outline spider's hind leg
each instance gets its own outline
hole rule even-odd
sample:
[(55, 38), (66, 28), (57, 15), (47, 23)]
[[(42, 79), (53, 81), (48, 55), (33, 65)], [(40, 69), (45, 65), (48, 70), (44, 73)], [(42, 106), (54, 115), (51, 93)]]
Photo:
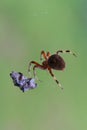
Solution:
[(61, 89), (63, 89), (60, 83), (56, 78), (52, 72), (52, 70), (50, 69), (48, 69), (49, 72), (55, 81)]
[(59, 54), (57, 53), (67, 53), (71, 54), (76, 57), (76, 54), (69, 50), (59, 50), (55, 53)]

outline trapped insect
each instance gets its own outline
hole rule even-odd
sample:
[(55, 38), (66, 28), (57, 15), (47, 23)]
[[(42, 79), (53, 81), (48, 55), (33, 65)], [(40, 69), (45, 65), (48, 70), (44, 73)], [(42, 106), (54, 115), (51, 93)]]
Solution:
[(50, 52), (47, 52), (46, 54), (46, 52), (42, 50), (41, 53), (40, 57), (41, 55), (40, 59), (42, 60), (42, 55), (45, 60), (41, 63), (43, 64), (39, 64), (39, 63), (35, 61), (31, 61), (29, 64), (28, 71), (30, 72), (31, 65), (34, 64), (33, 70), (34, 76), (35, 77), (36, 76), (36, 72), (35, 69), (38, 68), (44, 70), (46, 70), (47, 69), (50, 74), (59, 86), (60, 87), (63, 89), (61, 86), (61, 85), (54, 75), (52, 71), (52, 69), (56, 70), (60, 70), (60, 71), (64, 70), (65, 66), (65, 62), (63, 58), (58, 54), (61, 53), (69, 53), (75, 56), (76, 56), (75, 53), (74, 53), (69, 50), (64, 50), (66, 51), (60, 50), (58, 50), (55, 54), (51, 55)]
[(11, 77), (15, 86), (19, 87), (22, 92), (29, 91), (27, 90), (33, 89), (37, 87), (37, 83), (36, 85), (35, 80), (34, 78), (28, 78), (24, 76), (21, 72), (14, 72), (14, 71), (10, 73), (10, 77)]

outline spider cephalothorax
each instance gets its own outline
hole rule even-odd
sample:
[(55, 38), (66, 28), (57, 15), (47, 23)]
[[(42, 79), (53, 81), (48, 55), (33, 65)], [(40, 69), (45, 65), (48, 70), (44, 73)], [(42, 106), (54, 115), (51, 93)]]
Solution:
[(33, 70), (34, 72), (34, 77), (36, 74), (35, 69), (38, 68), (44, 70), (46, 70), (47, 69), (58, 85), (62, 88), (61, 85), (54, 75), (52, 71), (52, 69), (57, 70), (61, 70), (62, 71), (65, 67), (65, 62), (61, 56), (60, 57), (59, 53), (69, 53), (75, 56), (77, 56), (69, 50), (64, 51), (60, 50), (56, 52), (56, 54), (51, 55), (50, 52), (45, 53), (44, 51), (41, 51), (41, 55), (40, 59), (42, 60), (42, 55), (45, 60), (41, 63), (43, 64), (40, 64), (35, 61), (31, 61), (29, 64), (28, 72), (29, 71), (30, 71), (31, 64), (34, 64)]

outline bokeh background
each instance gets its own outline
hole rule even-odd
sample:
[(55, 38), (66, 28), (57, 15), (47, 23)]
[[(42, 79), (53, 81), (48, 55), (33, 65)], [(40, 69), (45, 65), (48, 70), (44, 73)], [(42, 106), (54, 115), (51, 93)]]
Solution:
[[(87, 57), (86, 59), (87, 53), (87, 0), (24, 0), (4, 0), (0, 2), (0, 130), (87, 130)], [(61, 54), (66, 62), (66, 68), (63, 72), (57, 71), (53, 72), (64, 88), (63, 92), (60, 88), (59, 88), (47, 71), (37, 70), (37, 74), (41, 82), (37, 81), (38, 85), (36, 89), (22, 93), (16, 86), (15, 88), (9, 75), (10, 72), (13, 71), (21, 72), (28, 77), (29, 75), (27, 71), (28, 69), (28, 65), (29, 61), (34, 60), (41, 63), (40, 58), (40, 54), (41, 50), (49, 51), (53, 54), (60, 49), (64, 50), (69, 49), (77, 54), (77, 58), (71, 55), (67, 54)]]

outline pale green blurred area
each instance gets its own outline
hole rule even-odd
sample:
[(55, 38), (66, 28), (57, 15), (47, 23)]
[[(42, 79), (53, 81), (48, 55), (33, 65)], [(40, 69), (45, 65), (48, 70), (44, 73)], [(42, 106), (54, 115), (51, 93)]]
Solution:
[[(87, 0), (73, 0), (69, 1), (47, 0), (4, 0), (1, 2), (0, 0), (0, 78), (0, 112), (0, 130), (87, 130), (87, 57), (86, 59), (87, 53)], [(9, 74), (12, 70), (17, 72), (19, 71), (24, 73), (24, 75), (29, 76), (27, 71), (28, 69), (28, 65), (29, 61), (34, 60), (40, 63), (42, 62), (39, 59), (41, 50), (49, 51), (53, 54), (60, 49), (64, 50), (69, 49), (77, 54), (77, 58), (71, 55), (67, 54), (61, 54), (64, 58), (67, 64), (66, 69), (62, 72), (54, 71), (55, 75), (60, 82), (64, 88), (63, 92), (57, 85), (50, 75), (45, 71), (41, 70), (37, 70), (37, 74), (41, 82), (38, 81), (38, 86), (36, 89), (23, 93), (17, 88), (13, 84)]]

